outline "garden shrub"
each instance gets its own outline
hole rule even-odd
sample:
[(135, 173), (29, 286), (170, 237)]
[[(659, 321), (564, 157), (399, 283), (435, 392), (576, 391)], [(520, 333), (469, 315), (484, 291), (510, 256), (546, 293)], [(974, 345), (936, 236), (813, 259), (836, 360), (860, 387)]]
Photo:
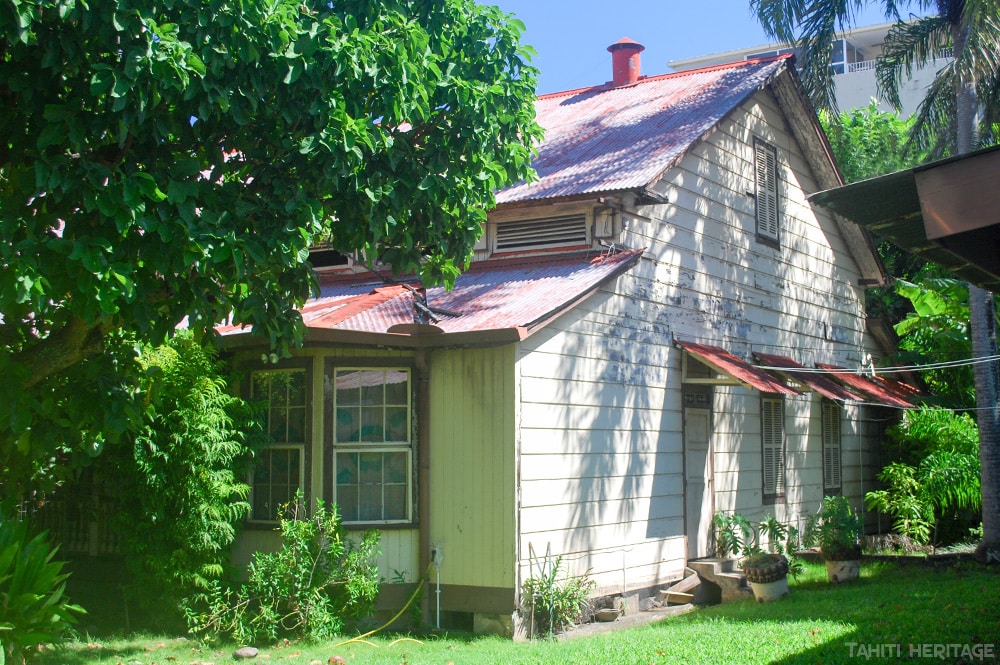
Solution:
[(549, 566), (544, 566), (540, 574), (524, 580), (521, 591), (522, 603), (519, 614), (529, 619), (532, 625), (531, 635), (552, 634), (564, 631), (578, 623), (589, 604), (588, 596), (596, 585), (587, 574), (580, 576), (561, 579), (559, 575), (563, 557), (556, 557)]
[(0, 511), (0, 662), (6, 661), (7, 665), (22, 665), (39, 645), (56, 642), (64, 637), (76, 622), (76, 615), (84, 612), (82, 608), (70, 603), (65, 593), (65, 582), (69, 575), (61, 571), (65, 563), (53, 560), (57, 550), (51, 547), (45, 534), (32, 534), (25, 522), (9, 518)]
[(280, 527), (283, 547), (275, 553), (258, 553), (250, 566), (248, 582), (234, 591), (215, 584), (210, 609), (205, 613), (189, 612), (188, 619), (192, 633), (226, 633), (238, 641), (249, 644), (261, 639), (274, 640), (282, 636), (320, 640), (329, 639), (340, 633), (353, 622), (371, 614), (379, 588), (379, 575), (374, 560), (379, 550), (379, 534), (373, 530), (365, 532), (358, 541), (348, 538), (335, 505), (330, 511), (320, 500), (311, 516), (307, 516), (300, 489), (294, 502), (284, 507)]
[(945, 544), (961, 540), (978, 524), (981, 498), (978, 432), (975, 421), (969, 416), (942, 409), (924, 408), (908, 412), (903, 422), (889, 430), (890, 452), (895, 460), (883, 468), (878, 477), (884, 484), (884, 488), (866, 493), (865, 500), (870, 510), (876, 510), (892, 517), (894, 531), (921, 544), (934, 543)]
[(265, 436), (251, 404), (231, 394), (214, 351), (197, 343), (189, 334), (180, 334), (161, 347), (142, 349), (140, 361), (145, 374), (144, 396), (145, 406), (144, 423), (130, 446), (118, 446), (98, 461), (114, 471), (106, 474), (116, 480), (107, 486), (117, 496), (116, 532), (121, 536), (129, 578), (126, 589), (143, 620), (132, 622), (158, 627), (184, 624), (185, 609), (206, 602), (208, 590), (228, 576), (229, 549), (250, 506), (247, 500), (250, 489), (244, 480), (253, 449), (261, 445)]

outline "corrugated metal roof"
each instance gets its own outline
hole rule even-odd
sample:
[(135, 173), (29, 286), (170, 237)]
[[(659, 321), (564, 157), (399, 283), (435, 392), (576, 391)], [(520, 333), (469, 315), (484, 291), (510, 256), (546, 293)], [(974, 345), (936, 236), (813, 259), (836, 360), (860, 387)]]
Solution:
[[(997, 221), (997, 196), (995, 183), (1000, 172), (1000, 147), (993, 147), (963, 156), (946, 159), (809, 195), (809, 200), (845, 217), (917, 256), (939, 264), (957, 276), (990, 291), (1000, 290), (1000, 225)], [(953, 233), (937, 237), (928, 237), (927, 219), (936, 219), (941, 226), (952, 226)], [(955, 205), (943, 206), (945, 200)]]
[(676, 345), (695, 356), (702, 362), (719, 372), (727, 375), (749, 387), (768, 393), (791, 394), (796, 395), (801, 393), (787, 386), (766, 372), (755, 367), (719, 347), (711, 345), (675, 340)]
[[(476, 264), (467, 272), (459, 276), (452, 292), (438, 286), (426, 289), (426, 303), (439, 319), (434, 325), (444, 333), (464, 333), (511, 329), (531, 331), (565, 310), (609, 280), (631, 268), (640, 258), (643, 250), (626, 250), (612, 255), (587, 253), (546, 258), (539, 257), (509, 262), (485, 262)], [(320, 296), (309, 301), (300, 311), (304, 322), (309, 330), (335, 330), (368, 333), (388, 333), (394, 326), (414, 324), (414, 293), (420, 286), (417, 282), (388, 284), (372, 274), (360, 279), (352, 277), (321, 281)], [(230, 325), (219, 329), (220, 334), (230, 335), (248, 331)]]
[(834, 378), (848, 386), (866, 395), (871, 399), (881, 404), (899, 408), (913, 408), (916, 406), (902, 396), (901, 390), (894, 386), (888, 381), (875, 377), (868, 377), (848, 371), (842, 367), (827, 364), (817, 363), (817, 367), (826, 370), (835, 371)]
[(642, 188), (652, 184), (696, 142), (777, 73), (787, 67), (785, 58), (741, 61), (718, 66), (646, 78), (633, 85), (618, 87), (600, 86), (541, 96), (536, 103), (536, 119), (545, 130), (545, 136), (532, 163), (539, 177), (538, 181), (513, 185), (497, 193), (497, 203), (504, 203)]
[[(811, 372), (804, 366), (785, 356), (754, 352), (754, 356), (762, 363), (768, 367), (768, 371), (773, 371), (769, 368), (788, 368), (796, 371), (783, 374), (790, 379), (803, 384), (812, 390), (830, 399), (840, 401), (864, 401), (864, 398), (848, 390), (836, 382), (819, 373)], [(781, 373), (780, 369), (774, 371)]]

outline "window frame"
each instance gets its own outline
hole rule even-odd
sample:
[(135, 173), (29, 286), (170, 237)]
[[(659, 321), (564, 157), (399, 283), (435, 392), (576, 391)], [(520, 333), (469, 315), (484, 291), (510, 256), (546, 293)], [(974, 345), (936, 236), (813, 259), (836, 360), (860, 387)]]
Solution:
[[(762, 393), (760, 403), (761, 447), (761, 455), (762, 469), (761, 473), (762, 501), (766, 506), (784, 502), (787, 489), (787, 461), (786, 440), (784, 426), (784, 396), (772, 393)], [(773, 478), (773, 489), (769, 487), (768, 478), (769, 466)]]
[[(327, 417), (324, 426), (324, 455), (327, 475), (325, 494), (329, 501), (337, 504), (341, 512), (342, 522), (347, 529), (363, 528), (411, 526), (415, 520), (416, 465), (415, 404), (415, 372), (413, 367), (394, 359), (393, 363), (384, 364), (368, 360), (345, 362), (341, 359), (328, 359), (324, 371), (324, 382), (326, 386), (324, 400)], [(336, 378), (339, 372), (353, 372), (404, 372), (406, 376), (406, 411), (405, 440), (359, 441), (337, 441), (337, 401)], [(404, 517), (396, 519), (354, 519), (344, 513), (338, 480), (338, 456), (365, 453), (405, 453)], [(378, 484), (382, 489), (382, 514), (385, 514), (385, 488), (391, 485), (384, 479)], [(382, 408), (405, 406), (402, 404), (389, 404), (382, 402)], [(359, 482), (355, 486), (360, 489), (363, 485)]]
[(823, 489), (823, 496), (836, 496), (842, 494), (843, 485), (842, 420), (840, 407), (836, 402), (824, 398), (821, 402), (821, 426)]
[[(254, 392), (255, 378), (258, 374), (273, 373), (285, 373), (302, 372), (302, 384), (303, 404), (294, 406), (303, 410), (302, 440), (298, 442), (285, 441), (268, 443), (260, 449), (249, 473), (248, 483), (250, 487), (248, 498), (251, 508), (246, 520), (248, 525), (269, 527), (280, 522), (280, 515), (276, 515), (273, 519), (260, 518), (254, 513), (256, 476), (260, 465), (266, 455), (272, 451), (285, 450), (297, 450), (299, 454), (297, 489), (302, 491), (304, 498), (308, 501), (310, 497), (309, 478), (309, 469), (311, 465), (311, 375), (310, 366), (304, 362), (295, 362), (260, 368), (251, 368), (248, 373), (248, 382), (247, 393), (250, 400), (262, 401)], [(270, 437), (270, 420), (272, 408), (272, 403), (269, 398), (266, 403), (266, 420), (264, 424), (265, 436)], [(285, 408), (290, 408), (286, 401)]]
[(776, 146), (757, 137), (753, 138), (753, 148), (754, 190), (755, 206), (754, 214), (756, 238), (759, 242), (776, 247), (780, 247), (780, 228), (781, 224), (780, 201), (780, 184), (778, 166), (778, 155)]

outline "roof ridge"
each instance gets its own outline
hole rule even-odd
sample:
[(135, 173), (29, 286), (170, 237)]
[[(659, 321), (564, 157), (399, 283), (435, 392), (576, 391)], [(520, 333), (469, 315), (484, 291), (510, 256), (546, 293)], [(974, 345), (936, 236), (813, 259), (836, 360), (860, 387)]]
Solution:
[(705, 66), (697, 68), (654, 75), (643, 75), (633, 84), (621, 86), (613, 86), (610, 82), (543, 94), (537, 96), (537, 100), (543, 100), (575, 95), (587, 92), (593, 92), (597, 93), (621, 89), (632, 88), (648, 83), (666, 80), (723, 69), (733, 69), (750, 64), (760, 64), (782, 60), (788, 60), (794, 56), (790, 53), (767, 56), (755, 58), (748, 58)]

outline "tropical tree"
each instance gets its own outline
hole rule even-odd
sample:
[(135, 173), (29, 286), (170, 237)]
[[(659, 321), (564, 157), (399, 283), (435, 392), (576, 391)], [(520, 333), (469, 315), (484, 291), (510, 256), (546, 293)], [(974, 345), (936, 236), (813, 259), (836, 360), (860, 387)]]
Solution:
[[(136, 352), (117, 337), (124, 330), (146, 343), (160, 344), (182, 321), (200, 337), (224, 319), (254, 328), (280, 354), (301, 340), (303, 329), (296, 309), (316, 287), (308, 252), (316, 243), (421, 276), (428, 283), (449, 283), (467, 262), (497, 188), (530, 176), (531, 145), (540, 136), (532, 108), (536, 73), (519, 41), (523, 25), (494, 8), (466, 0), (424, 0), (120, 1), (33, 0), (0, 3), (0, 317), (0, 462), (4, 467), (38, 474), (73, 452), (92, 451), (139, 421), (131, 396)], [(5, 490), (16, 479), (5, 471)]]
[[(931, 146), (935, 154), (964, 154), (981, 145), (980, 138), (990, 140), (1000, 114), (1000, 0), (880, 0), (886, 18), (898, 21), (884, 40), (882, 54), (875, 62), (880, 95), (899, 109), (899, 86), (918, 67), (934, 64), (943, 52), (948, 55), (919, 107), (913, 137), (922, 145)], [(815, 3), (807, 0), (751, 0), (751, 6), (768, 35), (782, 42), (795, 43), (802, 55), (801, 68), (803, 83), (811, 99), (821, 108), (836, 108), (833, 79), (830, 66), (835, 32), (848, 26), (857, 10), (874, 3), (870, 0), (830, 0)], [(997, 401), (1000, 366), (996, 363), (976, 365), (975, 376), (982, 476), (983, 541), (979, 551), (982, 559), (1000, 562), (1000, 406)], [(970, 284), (970, 333), (974, 357), (989, 357), (997, 354), (994, 295)], [(899, 21), (901, 9), (935, 10), (937, 14), (905, 22)]]
[(957, 279), (919, 276), (915, 283), (898, 278), (895, 285), (897, 293), (911, 302), (914, 310), (894, 327), (900, 338), (899, 350), (895, 357), (898, 365), (929, 365), (934, 367), (922, 371), (922, 378), (932, 395), (941, 398), (942, 405), (958, 409), (969, 409), (975, 407), (975, 388), (972, 366), (956, 364), (970, 357), (968, 284)]
[[(819, 109), (818, 116), (845, 182), (850, 183), (915, 166), (926, 160), (926, 154), (908, 141), (914, 122), (914, 116), (904, 119), (896, 112), (881, 111), (876, 100), (872, 99), (868, 107), (844, 110), (838, 114), (826, 109)], [(868, 317), (885, 319), (890, 325), (895, 325), (913, 310), (908, 300), (897, 293), (893, 284), (882, 287), (869, 287), (866, 291), (866, 312)], [(925, 268), (925, 260), (901, 249), (893, 243), (883, 240), (876, 246), (889, 274), (897, 278), (912, 280)]]

